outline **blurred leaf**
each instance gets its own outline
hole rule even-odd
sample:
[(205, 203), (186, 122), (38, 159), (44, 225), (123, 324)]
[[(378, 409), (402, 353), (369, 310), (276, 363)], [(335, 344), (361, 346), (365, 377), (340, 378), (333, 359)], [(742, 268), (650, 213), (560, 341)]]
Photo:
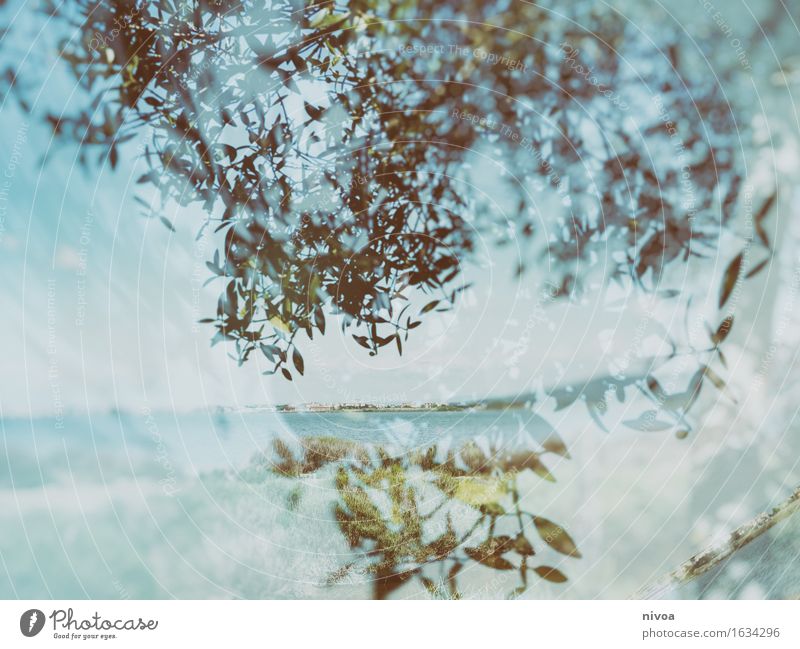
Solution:
[(158, 217), (160, 218), (161, 223), (171, 231), (176, 233), (176, 230), (174, 226), (170, 220), (163, 216)]
[(659, 411), (653, 410), (647, 410), (640, 415), (637, 419), (624, 421), (623, 424), (632, 429), (649, 432), (655, 432), (671, 428), (674, 424), (669, 422), (656, 419)]
[(713, 371), (710, 367), (706, 366), (701, 366), (705, 377), (708, 378), (715, 387), (722, 391), (724, 391), (726, 387), (726, 382)]
[(527, 469), (532, 470), (535, 474), (544, 479), (551, 482), (556, 482), (555, 478), (549, 470), (541, 461), (537, 453), (526, 451), (518, 451), (510, 455), (504, 464), (504, 469), (510, 471), (521, 471)]
[(546, 566), (539, 566), (533, 570), (537, 574), (542, 578), (553, 583), (563, 583), (567, 581), (567, 577), (565, 575), (555, 568)]
[(293, 350), (292, 357), (293, 363), (298, 372), (303, 376), (304, 370), (304, 362), (302, 356), (295, 346)]
[(531, 556), (535, 555), (533, 547), (528, 539), (520, 532), (516, 537), (514, 543), (514, 547), (517, 553), (523, 556)]
[(777, 196), (777, 192), (775, 190), (762, 206), (754, 219), (756, 232), (761, 242), (767, 249), (771, 249), (769, 239), (767, 234), (763, 227), (763, 222), (766, 217), (775, 203)]
[(274, 316), (269, 319), (269, 323), (275, 328), (286, 333), (290, 333), (292, 328), (278, 316)]
[(363, 347), (367, 349), (371, 349), (371, 345), (369, 344), (368, 340), (365, 336), (361, 336), (353, 334), (352, 336), (355, 341), (357, 342)]
[(767, 258), (755, 266), (747, 273), (745, 277), (749, 279), (749, 278), (753, 277), (758, 274), (761, 270), (765, 268), (769, 262), (770, 262), (771, 258)]
[(497, 503), (506, 493), (505, 487), (503, 483), (499, 478), (485, 479), (474, 477), (463, 477), (457, 479), (456, 487), (454, 493), (454, 497), (472, 506), (478, 506), (493, 503)]
[(421, 576), (420, 579), (426, 589), (431, 595), (436, 596), (439, 594), (439, 589), (433, 580), (425, 576)]
[(733, 316), (729, 316), (723, 320), (723, 321), (711, 337), (712, 342), (717, 346), (725, 340), (730, 333), (734, 319)]
[(568, 556), (581, 559), (581, 555), (572, 539), (562, 527), (547, 519), (537, 516), (533, 516), (534, 523), (538, 532), (541, 537), (550, 547), (559, 552)]
[(324, 336), (325, 330), (326, 323), (324, 313), (322, 307), (318, 306), (314, 311), (314, 315), (315, 323), (317, 327)]
[(722, 284), (720, 293), (719, 304), (720, 309), (726, 304), (737, 282), (740, 272), (743, 260), (743, 253), (739, 253), (729, 265), (725, 273)]
[(307, 114), (314, 120), (319, 120), (322, 116), (324, 112), (324, 109), (313, 106), (307, 102), (304, 102), (304, 107)]
[(545, 450), (565, 458), (570, 458), (570, 455), (566, 446), (561, 437), (553, 430), (548, 435), (542, 445)]
[(450, 591), (451, 597), (454, 599), (460, 599), (460, 595), (459, 591), (457, 587), (456, 579), (458, 574), (464, 565), (460, 561), (456, 561), (453, 565), (448, 572), (448, 584)]
[(375, 599), (385, 599), (393, 592), (399, 588), (414, 576), (419, 571), (415, 569), (409, 571), (399, 572), (380, 577), (374, 580), (373, 584), (373, 588)]
[(274, 355), (276, 351), (275, 346), (271, 345), (260, 344), (260, 348), (265, 357), (271, 362), (274, 362), (275, 358)]
[(440, 302), (440, 300), (436, 300), (432, 301), (427, 304), (421, 309), (420, 314), (424, 314), (429, 312), (435, 308)]
[(513, 540), (507, 536), (498, 536), (493, 538), (488, 539), (478, 546), (473, 548), (465, 548), (464, 551), (473, 560), (493, 569), (500, 570), (509, 570), (514, 569), (514, 565), (509, 561), (501, 556), (504, 553), (511, 551), (513, 548)]

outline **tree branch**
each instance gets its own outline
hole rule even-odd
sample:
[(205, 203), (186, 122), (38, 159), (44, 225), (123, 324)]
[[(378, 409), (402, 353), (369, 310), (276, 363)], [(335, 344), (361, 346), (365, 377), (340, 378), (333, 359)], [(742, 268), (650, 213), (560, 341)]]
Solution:
[(725, 541), (707, 548), (684, 563), (677, 569), (656, 582), (642, 588), (633, 595), (632, 599), (654, 599), (658, 598), (677, 586), (684, 584), (706, 573), (727, 559), (733, 554), (766, 532), (778, 523), (800, 510), (800, 486), (791, 495), (791, 496), (768, 512), (763, 513), (733, 531)]

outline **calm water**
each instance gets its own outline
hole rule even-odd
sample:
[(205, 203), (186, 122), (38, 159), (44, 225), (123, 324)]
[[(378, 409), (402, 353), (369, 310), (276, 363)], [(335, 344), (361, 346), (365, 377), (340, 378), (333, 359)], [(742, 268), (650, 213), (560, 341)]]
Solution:
[[(2, 421), (4, 458), (0, 462), (0, 596), (27, 598), (220, 598), (375, 597), (377, 580), (387, 586), (381, 593), (395, 597), (451, 596), (449, 573), (455, 570), (457, 594), (463, 597), (505, 597), (516, 590), (524, 597), (626, 597), (703, 547), (714, 527), (706, 520), (728, 475), (714, 476), (714, 459), (698, 461), (693, 441), (620, 430), (604, 433), (580, 419), (561, 419), (556, 425), (570, 455), (553, 442), (550, 425), (529, 411), (470, 413), (343, 413), (111, 414), (89, 418)], [(765, 480), (750, 508), (727, 516), (724, 527), (733, 527), (779, 493), (779, 486)], [(274, 450), (277, 438), (287, 445), (283, 456)], [(730, 459), (719, 455), (720, 466), (730, 466)]]

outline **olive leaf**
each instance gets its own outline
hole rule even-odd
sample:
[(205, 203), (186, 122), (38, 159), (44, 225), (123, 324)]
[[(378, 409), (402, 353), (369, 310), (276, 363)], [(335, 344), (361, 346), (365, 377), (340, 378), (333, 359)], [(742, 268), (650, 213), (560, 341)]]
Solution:
[(544, 579), (554, 583), (562, 583), (567, 581), (567, 577), (557, 569), (549, 566), (540, 566), (534, 569), (534, 572)]
[(581, 558), (581, 555), (572, 539), (566, 531), (560, 526), (549, 520), (539, 516), (534, 516), (533, 520), (537, 530), (542, 539), (552, 548), (562, 554), (576, 558)]
[(742, 252), (731, 261), (726, 270), (723, 279), (720, 291), (719, 306), (721, 308), (725, 305), (730, 297), (739, 277), (744, 257)]
[(638, 418), (624, 421), (623, 424), (628, 427), (637, 430), (649, 432), (654, 432), (668, 429), (672, 427), (673, 423), (657, 419), (658, 411), (654, 410), (646, 410)]
[(724, 319), (715, 332), (711, 335), (711, 339), (715, 346), (720, 345), (728, 336), (732, 327), (734, 318), (733, 316), (729, 316)]

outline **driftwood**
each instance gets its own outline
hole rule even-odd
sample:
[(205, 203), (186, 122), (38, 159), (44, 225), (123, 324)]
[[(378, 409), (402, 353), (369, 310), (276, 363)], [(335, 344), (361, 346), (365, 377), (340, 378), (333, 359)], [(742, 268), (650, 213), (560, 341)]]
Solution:
[(778, 523), (800, 510), (800, 487), (798, 487), (789, 498), (768, 512), (763, 513), (733, 531), (725, 541), (709, 547), (691, 558), (674, 571), (670, 573), (660, 580), (641, 589), (632, 596), (633, 599), (656, 599), (678, 586), (686, 583), (704, 574), (727, 559), (733, 554), (766, 532)]

